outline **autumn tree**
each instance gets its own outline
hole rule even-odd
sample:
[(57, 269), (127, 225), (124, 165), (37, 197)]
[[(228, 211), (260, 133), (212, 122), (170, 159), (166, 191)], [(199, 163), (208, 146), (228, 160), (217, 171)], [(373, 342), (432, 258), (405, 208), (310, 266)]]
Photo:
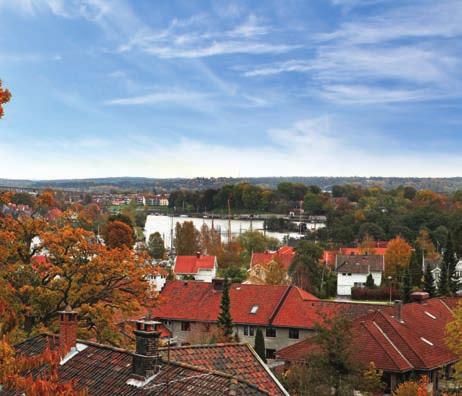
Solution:
[(11, 97), (11, 94), (9, 90), (5, 88), (2, 87), (2, 82), (0, 79), (0, 119), (4, 116), (4, 112), (3, 105), (10, 101)]
[(105, 229), (103, 236), (105, 242), (109, 248), (116, 248), (125, 247), (132, 248), (135, 242), (133, 230), (130, 226), (123, 222), (115, 220), (108, 223)]
[(148, 251), (151, 257), (155, 259), (163, 259), (165, 254), (165, 247), (164, 242), (159, 232), (154, 232), (149, 236), (148, 245)]
[(360, 253), (363, 254), (374, 255), (376, 251), (376, 243), (374, 237), (366, 233), (363, 238), (360, 244)]
[(270, 261), (267, 266), (266, 275), (264, 280), (264, 284), (271, 285), (284, 285), (288, 284), (289, 279), (288, 278), (288, 274), (286, 269), (279, 260), (275, 259)]
[(418, 236), (416, 239), (416, 243), (417, 245), (421, 250), (427, 259), (434, 260), (438, 259), (439, 255), (437, 251), (436, 250), (427, 228), (421, 228)]
[(459, 359), (455, 365), (455, 373), (458, 380), (462, 380), (462, 304), (459, 304), (455, 310), (454, 308), (454, 313), (452, 321), (447, 324), (446, 331), (446, 343), (451, 350), (457, 355)]
[(209, 227), (205, 222), (200, 231), (200, 239), (201, 251), (205, 254), (209, 255), (218, 256), (222, 253), (223, 248), (222, 245), (221, 236), (220, 232), (213, 227)]
[[(59, 377), (60, 358), (59, 351), (54, 351), (47, 347), (42, 353), (33, 356), (17, 355), (13, 348), (9, 344), (4, 337), (0, 342), (0, 390), (30, 396), (42, 396), (46, 395), (67, 396), (84, 396), (88, 394), (85, 389), (77, 391), (72, 381), (62, 381)], [(33, 369), (39, 373), (35, 376), (29, 374)]]
[(65, 213), (61, 222), (46, 223), (41, 217), (36, 218), (25, 216), (14, 218), (10, 216), (0, 217), (0, 298), (9, 308), (14, 310), (14, 322), (0, 315), (0, 329), (8, 329), (19, 336), (45, 330), (53, 331), (57, 329), (58, 313), (68, 305), (80, 313), (80, 336), (95, 338), (99, 341), (118, 344), (121, 336), (116, 327), (114, 316), (117, 312), (118, 316), (131, 315), (138, 310), (145, 301), (144, 297), (147, 287), (146, 276), (152, 271), (146, 264), (146, 256), (135, 253), (125, 246), (113, 249), (98, 242), (93, 232), (75, 226), (73, 215)]
[(428, 377), (424, 376), (418, 381), (406, 381), (398, 385), (391, 396), (428, 396), (432, 394), (428, 389), (428, 384), (429, 382)]
[(385, 274), (388, 276), (392, 276), (395, 278), (400, 279), (402, 275), (404, 270), (409, 264), (412, 251), (411, 247), (405, 240), (398, 236), (390, 241), (389, 241), (385, 255)]
[(181, 224), (177, 222), (175, 229), (174, 247), (177, 255), (194, 255), (198, 252), (200, 252), (200, 234), (191, 221), (187, 221)]

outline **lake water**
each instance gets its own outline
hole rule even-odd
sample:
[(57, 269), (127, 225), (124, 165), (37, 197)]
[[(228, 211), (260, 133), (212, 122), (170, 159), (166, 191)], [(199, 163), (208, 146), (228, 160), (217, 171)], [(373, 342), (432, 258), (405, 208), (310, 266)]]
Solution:
[[(159, 215), (149, 215), (146, 221), (145, 230), (146, 240), (148, 240), (150, 235), (155, 232), (159, 232), (163, 239), (167, 248), (171, 247), (171, 240), (177, 222), (182, 223), (186, 221), (192, 221), (195, 227), (199, 230), (205, 222), (210, 228), (212, 225), (212, 219), (180, 217), (174, 217)], [(231, 220), (231, 233), (234, 238), (243, 232), (250, 230), (258, 230), (263, 232), (263, 220)], [(226, 242), (228, 234), (228, 220), (224, 219), (214, 219), (213, 222), (215, 229), (219, 230), (222, 237), (222, 241)], [(299, 238), (299, 233), (282, 233), (266, 231), (266, 235), (277, 238), (278, 240), (283, 241), (284, 236), (288, 236), (295, 238)], [(319, 228), (322, 224), (308, 225), (309, 226)]]

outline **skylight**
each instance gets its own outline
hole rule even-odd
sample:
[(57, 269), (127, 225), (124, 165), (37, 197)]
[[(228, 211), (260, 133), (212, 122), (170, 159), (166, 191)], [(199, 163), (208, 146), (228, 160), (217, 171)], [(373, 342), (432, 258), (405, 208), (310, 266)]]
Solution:
[(259, 306), (257, 305), (253, 305), (250, 311), (251, 314), (256, 314), (258, 310)]
[(420, 337), (421, 340), (431, 346), (434, 346), (434, 344), (428, 340), (423, 337)]
[(431, 318), (435, 320), (437, 319), (435, 316), (430, 313), (426, 311), (425, 310), (425, 314)]

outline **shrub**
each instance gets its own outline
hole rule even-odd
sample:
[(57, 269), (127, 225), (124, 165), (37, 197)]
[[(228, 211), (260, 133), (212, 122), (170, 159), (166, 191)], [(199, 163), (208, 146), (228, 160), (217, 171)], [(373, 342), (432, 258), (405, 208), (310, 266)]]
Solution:
[[(352, 300), (367, 300), (382, 301), (386, 301), (390, 299), (390, 289), (384, 286), (376, 288), (362, 288), (356, 287), (352, 288)], [(392, 291), (392, 300), (399, 299), (400, 295), (399, 291), (393, 288)]]

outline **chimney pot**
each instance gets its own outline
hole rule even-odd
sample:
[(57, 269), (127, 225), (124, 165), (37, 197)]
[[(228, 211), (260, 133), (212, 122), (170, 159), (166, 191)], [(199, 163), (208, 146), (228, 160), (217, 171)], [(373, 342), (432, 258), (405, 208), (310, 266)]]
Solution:
[(200, 252), (196, 252), (196, 257), (199, 258), (201, 257), (201, 253)]
[(402, 300), (395, 300), (395, 306), (394, 304), (395, 310), (395, 319), (399, 322), (404, 322), (402, 312), (403, 308), (403, 304)]

